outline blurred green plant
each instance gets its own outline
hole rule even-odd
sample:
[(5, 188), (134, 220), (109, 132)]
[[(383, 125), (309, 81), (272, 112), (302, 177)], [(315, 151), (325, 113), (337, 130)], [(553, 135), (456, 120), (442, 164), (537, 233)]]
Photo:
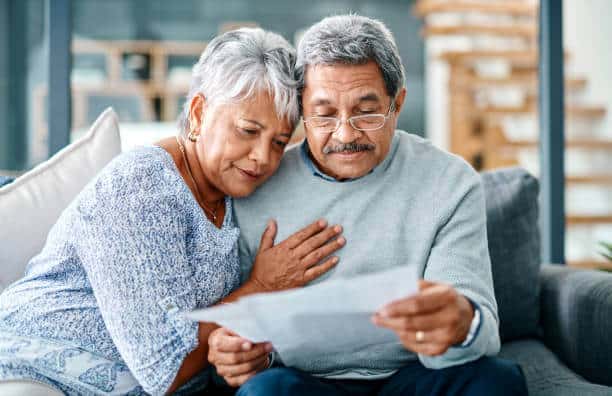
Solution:
[(612, 261), (612, 243), (608, 243), (601, 241), (603, 242), (599, 242), (599, 244), (604, 250), (599, 252), (602, 256), (606, 258), (610, 261)]

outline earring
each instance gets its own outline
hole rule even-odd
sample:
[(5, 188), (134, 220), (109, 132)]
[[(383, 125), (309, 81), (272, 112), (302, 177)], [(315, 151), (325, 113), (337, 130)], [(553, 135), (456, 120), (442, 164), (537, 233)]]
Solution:
[(188, 135), (188, 139), (193, 142), (196, 142), (198, 140), (199, 136), (199, 134), (195, 134), (194, 131), (190, 131)]

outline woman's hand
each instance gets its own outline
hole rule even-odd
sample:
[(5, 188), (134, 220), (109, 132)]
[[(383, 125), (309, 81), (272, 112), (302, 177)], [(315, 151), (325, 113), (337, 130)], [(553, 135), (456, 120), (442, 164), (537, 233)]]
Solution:
[(271, 220), (262, 235), (259, 250), (250, 277), (249, 281), (255, 284), (261, 291), (275, 291), (299, 287), (319, 277), (338, 263), (338, 257), (327, 257), (342, 247), (346, 242), (344, 237), (338, 237), (343, 229), (338, 225), (328, 227), (326, 220), (319, 220), (302, 229), (275, 246), (274, 241), (277, 231), (276, 221)]

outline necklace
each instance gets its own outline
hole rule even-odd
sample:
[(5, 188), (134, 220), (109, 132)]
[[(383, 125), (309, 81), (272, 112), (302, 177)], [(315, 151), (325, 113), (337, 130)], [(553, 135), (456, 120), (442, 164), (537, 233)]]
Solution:
[(179, 149), (182, 155), (183, 161), (186, 167), (189, 176), (194, 186), (198, 200), (201, 204), (203, 209), (213, 218), (213, 223), (217, 221), (217, 211), (219, 204), (216, 205), (215, 209), (211, 209), (211, 208), (207, 206), (200, 192), (197, 184), (192, 174), (191, 169), (186, 156), (185, 149), (178, 136), (175, 136)]

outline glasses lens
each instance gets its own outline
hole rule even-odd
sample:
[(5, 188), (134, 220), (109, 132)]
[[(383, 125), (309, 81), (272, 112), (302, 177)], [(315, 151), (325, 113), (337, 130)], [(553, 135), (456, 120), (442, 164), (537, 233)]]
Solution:
[(373, 130), (381, 128), (384, 124), (385, 120), (385, 115), (366, 115), (353, 117), (350, 120), (354, 128), (361, 130)]
[(316, 132), (321, 133), (327, 133), (335, 131), (338, 120), (334, 118), (328, 117), (311, 117), (307, 122), (311, 129), (312, 129)]

